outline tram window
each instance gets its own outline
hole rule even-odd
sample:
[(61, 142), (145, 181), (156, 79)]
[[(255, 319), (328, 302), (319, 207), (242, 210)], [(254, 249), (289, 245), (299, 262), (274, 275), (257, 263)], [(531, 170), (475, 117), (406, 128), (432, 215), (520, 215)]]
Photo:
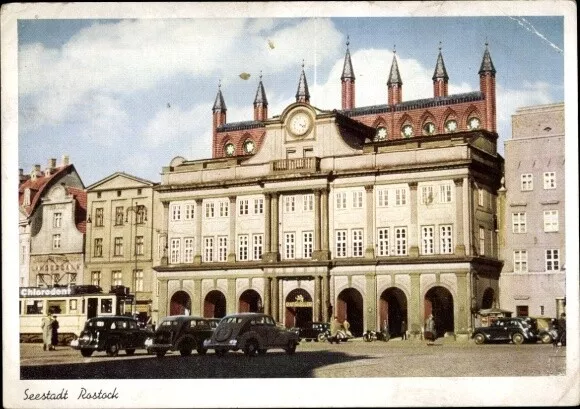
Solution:
[(77, 300), (75, 299), (71, 299), (69, 305), (69, 310), (74, 311), (78, 310), (77, 309)]
[(48, 303), (48, 311), (53, 314), (61, 314), (65, 309), (66, 301), (64, 300), (49, 300)]
[(34, 300), (27, 302), (26, 314), (43, 314), (43, 301), (41, 300)]
[(102, 299), (101, 302), (101, 313), (112, 313), (112, 299)]

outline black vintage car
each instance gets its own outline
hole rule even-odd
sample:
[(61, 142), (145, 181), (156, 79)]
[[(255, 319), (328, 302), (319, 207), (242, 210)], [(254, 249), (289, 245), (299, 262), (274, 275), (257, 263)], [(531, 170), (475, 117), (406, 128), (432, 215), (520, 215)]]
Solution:
[(330, 328), (330, 324), (323, 322), (309, 322), (299, 327), (291, 328), (301, 339), (308, 341), (313, 340), (317, 342), (319, 341), (323, 341), (326, 339), (325, 334)]
[(487, 327), (481, 327), (475, 328), (472, 337), (476, 344), (482, 344), (488, 342), (510, 341), (516, 344), (521, 344), (524, 342), (533, 342), (537, 341), (537, 326), (536, 322), (533, 318), (525, 317), (516, 317), (512, 318), (499, 318), (493, 322)]
[(208, 320), (201, 317), (180, 315), (182, 316), (170, 316), (161, 320), (153, 336), (146, 340), (146, 345), (148, 352), (155, 353), (158, 357), (162, 357), (169, 351), (179, 351), (182, 356), (189, 356), (194, 348), (201, 355), (205, 354), (207, 350), (203, 347), (203, 342), (211, 337), (214, 330)]
[(78, 339), (71, 341), (71, 347), (80, 351), (83, 357), (89, 357), (96, 351), (106, 351), (108, 356), (117, 356), (120, 350), (125, 350), (127, 355), (133, 355), (136, 349), (145, 349), (145, 340), (152, 335), (152, 331), (139, 328), (138, 321), (133, 318), (125, 316), (101, 316), (88, 319)]

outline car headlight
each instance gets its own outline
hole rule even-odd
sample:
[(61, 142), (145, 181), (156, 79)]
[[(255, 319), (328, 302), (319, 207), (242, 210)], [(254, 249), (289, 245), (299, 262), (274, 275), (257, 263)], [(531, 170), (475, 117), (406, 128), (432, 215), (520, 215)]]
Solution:
[(147, 347), (148, 347), (152, 345), (153, 345), (153, 339), (151, 338), (147, 338), (145, 341), (144, 345)]
[(228, 344), (232, 346), (236, 346), (237, 345), (237, 341), (236, 339), (233, 339), (229, 340)]
[(78, 339), (73, 339), (72, 341), (71, 339), (70, 345), (71, 347), (75, 347), (78, 346)]
[(205, 339), (203, 342), (204, 347), (207, 347), (209, 345), (210, 341), (209, 339)]

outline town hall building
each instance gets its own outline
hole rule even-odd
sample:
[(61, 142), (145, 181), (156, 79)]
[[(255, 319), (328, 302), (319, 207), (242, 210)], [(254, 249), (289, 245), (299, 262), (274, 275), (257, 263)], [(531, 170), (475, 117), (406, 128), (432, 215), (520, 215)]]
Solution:
[(153, 261), (158, 286), (153, 308), (154, 319), (182, 313), (218, 318), (233, 312), (264, 311), (289, 328), (311, 321), (349, 320), (353, 334), (358, 337), (367, 329), (389, 329), (392, 335), (399, 335), (404, 324), (413, 336), (420, 336), (427, 315), (434, 315), (437, 336), (467, 334), (473, 326), (477, 310), (491, 307), (498, 298), (498, 282), (503, 263), (498, 259), (496, 201), (504, 160), (497, 152), (495, 70), (487, 44), (479, 71), (479, 91), (448, 96), (448, 76), (440, 49), (433, 74), (433, 95), (419, 100), (403, 100), (403, 82), (395, 54), (389, 74), (384, 104), (360, 107), (355, 105), (356, 77), (347, 42), (343, 71), (341, 109), (321, 110), (311, 101), (304, 68), (300, 75), (295, 101), (276, 116), (269, 116), (265, 89), (261, 76), (254, 100), (254, 120), (227, 123), (225, 99), (220, 86), (213, 108), (213, 158), (195, 161), (176, 156), (162, 171), (161, 183), (154, 187), (156, 194), (155, 224), (157, 251)]

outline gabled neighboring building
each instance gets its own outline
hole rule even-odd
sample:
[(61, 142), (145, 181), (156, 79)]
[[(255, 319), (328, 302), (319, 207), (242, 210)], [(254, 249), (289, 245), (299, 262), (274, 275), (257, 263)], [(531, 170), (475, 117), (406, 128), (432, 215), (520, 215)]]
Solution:
[(56, 159), (50, 159), (47, 168), (42, 172), (40, 165), (35, 165), (30, 174), (26, 176), (20, 171), (19, 201), (20, 209), (19, 227), (20, 271), (20, 286), (39, 286), (70, 285), (82, 282), (84, 259), (84, 242), (86, 207), (86, 196), (83, 183), (74, 166), (70, 164), (68, 156), (64, 156), (61, 165), (57, 166)]
[(152, 266), (152, 251), (154, 187), (156, 183), (122, 172), (117, 172), (93, 184), (87, 188), (88, 213), (86, 243), (86, 265), (87, 273), (84, 283), (100, 286), (106, 292), (124, 287), (136, 297), (132, 312), (139, 314), (141, 319), (145, 320), (151, 316), (154, 281)]

